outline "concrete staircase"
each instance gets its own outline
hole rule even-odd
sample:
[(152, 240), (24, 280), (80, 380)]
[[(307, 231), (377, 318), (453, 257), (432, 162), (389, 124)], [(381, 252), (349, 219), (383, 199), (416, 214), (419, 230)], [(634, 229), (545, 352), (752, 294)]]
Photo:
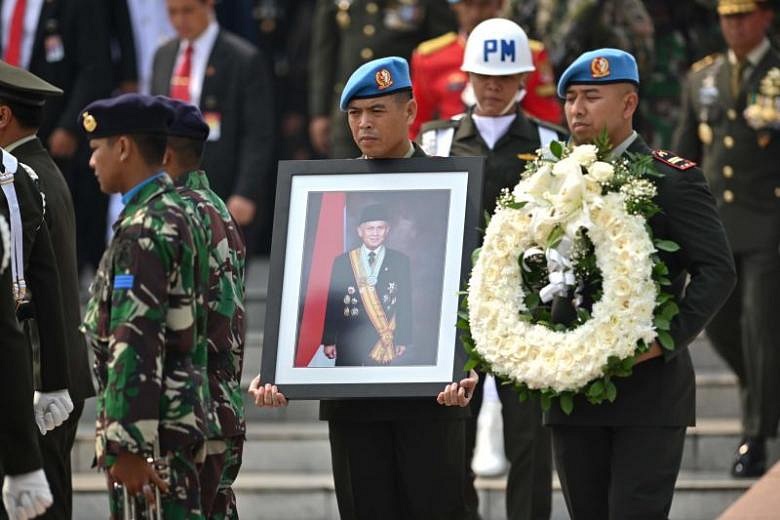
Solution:
[[(331, 464), (326, 425), (317, 420), (318, 402), (296, 400), (287, 409), (263, 410), (253, 407), (246, 395), (248, 430), (242, 470), (236, 485), (241, 517), (245, 519), (292, 520), (337, 520), (338, 516), (331, 474)], [(732, 453), (740, 439), (738, 394), (735, 379), (712, 350), (706, 339), (701, 336), (691, 347), (697, 372), (697, 399), (698, 425), (688, 431), (681, 474), (677, 482), (671, 518), (675, 520), (709, 520), (716, 517), (752, 485), (754, 481), (731, 479), (728, 475)], [(103, 476), (90, 469), (94, 439), (94, 404), (90, 402), (86, 405), (72, 457), (74, 470), (74, 518), (87, 520), (107, 517), (107, 501)], [(250, 302), (248, 306), (249, 334), (243, 381), (244, 389), (260, 367), (263, 319), (265, 308), (265, 286), (268, 276), (267, 260), (253, 262), (250, 272)], [(485, 520), (505, 519), (504, 502), (505, 480), (501, 478), (478, 479), (482, 515)], [(568, 516), (558, 482), (554, 479), (553, 520), (566, 520)], [(774, 442), (769, 445), (770, 463), (780, 458), (780, 443)]]

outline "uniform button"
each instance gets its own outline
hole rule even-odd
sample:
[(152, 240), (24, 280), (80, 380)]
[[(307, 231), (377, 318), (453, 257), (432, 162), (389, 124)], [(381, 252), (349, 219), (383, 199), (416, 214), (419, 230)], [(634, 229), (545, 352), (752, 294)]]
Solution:
[(372, 36), (375, 34), (376, 30), (374, 26), (370, 24), (368, 24), (363, 27), (363, 32), (365, 36)]
[(723, 194), (723, 198), (724, 202), (729, 203), (733, 202), (734, 198), (734, 193), (730, 190), (724, 190)]
[(374, 55), (374, 53), (372, 49), (368, 48), (363, 48), (360, 54), (362, 59), (366, 60), (370, 60)]
[(733, 148), (733, 147), (735, 143), (734, 138), (728, 135), (724, 137), (723, 142), (725, 147), (729, 149)]
[(737, 116), (737, 112), (733, 109), (729, 109), (727, 112), (727, 116), (729, 120), (736, 120)]
[(774, 193), (775, 197), (780, 198), (780, 187), (775, 187), (774, 189)]
[(374, 2), (369, 2), (366, 6), (366, 11), (370, 14), (376, 14), (378, 11), (378, 5)]
[(727, 165), (723, 167), (723, 175), (725, 178), (729, 178), (733, 177), (734, 173), (733, 167)]

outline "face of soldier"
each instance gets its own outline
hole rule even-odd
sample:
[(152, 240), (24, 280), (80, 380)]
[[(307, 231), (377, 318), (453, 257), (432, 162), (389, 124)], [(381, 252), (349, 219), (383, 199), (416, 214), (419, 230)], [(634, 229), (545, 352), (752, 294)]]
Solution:
[(110, 194), (123, 192), (123, 186), (121, 180), (121, 158), (122, 150), (118, 139), (102, 138), (97, 139), (90, 139), (89, 144), (92, 151), (89, 163), (90, 167), (94, 170), (102, 193)]
[(723, 35), (728, 45), (735, 53), (740, 58), (745, 56), (759, 45), (765, 36), (772, 22), (773, 14), (771, 10), (758, 8), (754, 12), (724, 16), (720, 16), (720, 23)]
[(638, 103), (638, 96), (633, 85), (626, 83), (596, 85), (570, 85), (567, 89), (564, 110), (573, 141), (577, 144), (591, 143), (606, 128), (612, 145), (617, 146), (631, 134), (632, 128), (632, 118)]
[(451, 6), (455, 12), (459, 28), (463, 32), (468, 34), (480, 23), (488, 19), (500, 16), (500, 12), (503, 5), (503, 0), (463, 0)]
[(477, 102), (476, 113), (481, 116), (494, 117), (505, 115), (514, 104), (514, 99), (518, 91), (524, 86), (526, 74), (522, 73), (503, 76), (491, 76), (473, 73), (469, 73), (470, 81), (473, 87)]
[(357, 229), (358, 234), (364, 244), (368, 249), (373, 250), (377, 248), (383, 244), (389, 234), (390, 228), (387, 222), (379, 220), (380, 221), (370, 221), (360, 224)]
[(196, 38), (205, 31), (209, 24), (213, 13), (214, 0), (166, 0), (167, 8), (170, 22), (180, 38), (191, 40)]
[(408, 130), (415, 117), (417, 109), (416, 100), (404, 98), (405, 93), (401, 93), (373, 98), (351, 100), (347, 108), (348, 122), (354, 141), (366, 157), (373, 158), (402, 158), (409, 150)]

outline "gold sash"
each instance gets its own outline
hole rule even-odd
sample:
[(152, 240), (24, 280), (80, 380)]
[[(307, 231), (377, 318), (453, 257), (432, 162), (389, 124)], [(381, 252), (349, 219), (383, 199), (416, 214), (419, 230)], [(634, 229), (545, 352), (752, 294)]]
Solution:
[(391, 363), (396, 356), (394, 341), (395, 317), (389, 323), (374, 286), (368, 284), (366, 274), (363, 269), (360, 254), (360, 248), (350, 250), (349, 257), (354, 276), (363, 302), (366, 314), (379, 335), (379, 339), (370, 352), (370, 357), (379, 364), (386, 364)]

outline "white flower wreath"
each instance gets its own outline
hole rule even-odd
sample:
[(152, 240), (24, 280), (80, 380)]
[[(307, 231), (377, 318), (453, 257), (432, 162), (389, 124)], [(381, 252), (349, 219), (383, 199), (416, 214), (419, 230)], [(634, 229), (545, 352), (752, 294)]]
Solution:
[[(568, 403), (561, 406), (571, 412), (571, 395), (584, 391), (588, 384), (606, 377), (602, 385), (587, 391), (593, 402), (615, 398), (614, 386), (608, 380), (609, 375), (627, 375), (633, 362), (633, 356), (645, 350), (659, 334), (671, 341), (667, 333), (669, 321), (678, 308), (660, 288), (659, 275), (666, 274), (666, 268), (656, 255), (656, 246), (673, 252), (677, 245), (667, 241), (654, 241), (648, 230), (647, 219), (657, 208), (651, 201), (655, 194), (655, 186), (641, 175), (650, 174), (646, 162), (637, 169), (627, 160), (611, 162), (596, 159), (600, 149), (590, 144), (568, 150), (558, 143), (557, 159), (537, 158), (512, 193), (504, 192), (487, 227), (483, 243), (471, 275), (468, 292), (468, 325), (473, 343), (472, 359), (499, 376), (532, 391), (538, 391), (547, 396), (565, 396)], [(557, 330), (548, 323), (534, 323), (530, 317), (523, 280), (524, 262), (529, 253), (550, 252), (561, 239), (574, 240), (583, 229), (592, 245), (595, 263), (601, 274), (601, 297), (593, 303), (587, 318), (568, 330)], [(549, 272), (550, 284), (539, 292), (542, 296), (560, 284), (575, 285), (574, 276), (570, 259), (553, 251), (563, 266), (561, 273)], [(616, 371), (607, 370), (616, 359), (630, 361)]]

